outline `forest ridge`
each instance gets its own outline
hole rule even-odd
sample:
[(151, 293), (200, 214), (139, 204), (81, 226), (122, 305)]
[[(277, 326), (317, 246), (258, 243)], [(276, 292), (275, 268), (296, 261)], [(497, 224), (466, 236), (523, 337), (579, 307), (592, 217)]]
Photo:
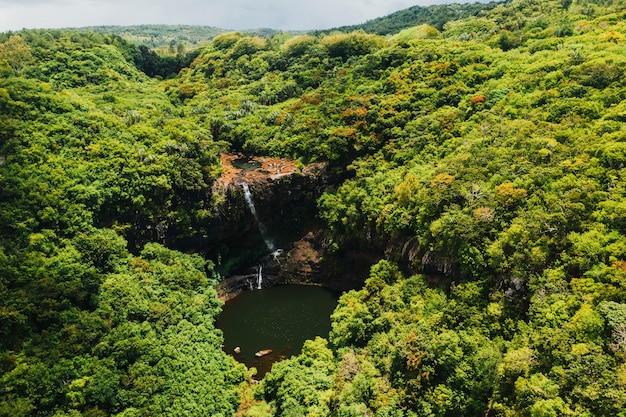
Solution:
[[(148, 415), (303, 416), (625, 416), (626, 390), (626, 13), (622, 2), (609, 0), (513, 0), (455, 20), (409, 27), (385, 36), (361, 31), (295, 35), (280, 33), (264, 36), (237, 32), (221, 33), (200, 49), (163, 55), (113, 34), (63, 30), (28, 30), (0, 35), (0, 416), (143, 416)], [(318, 200), (319, 220), (327, 234), (330, 254), (360, 245), (379, 249), (385, 258), (373, 266), (361, 289), (344, 293), (333, 315), (330, 335), (307, 342), (299, 356), (277, 363), (258, 385), (250, 371), (222, 351), (222, 333), (213, 326), (221, 307), (213, 286), (221, 280), (216, 263), (163, 246), (164, 239), (201, 239), (211, 233), (209, 222), (219, 216), (225, 195), (212, 187), (221, 172), (219, 154), (226, 151), (326, 162), (342, 182)]]
[[(424, 24), (428, 24), (441, 30), (446, 22), (478, 15), (496, 6), (498, 2), (466, 4), (434, 5), (426, 7), (416, 6), (401, 10), (387, 16), (376, 18), (359, 25), (346, 26), (325, 30), (317, 30), (310, 33), (317, 35), (335, 31), (348, 32), (362, 30), (368, 33), (383, 35), (392, 34), (407, 28)], [(179, 46), (188, 49), (194, 49), (207, 44), (217, 35), (230, 31), (226, 29), (209, 26), (185, 25), (137, 25), (133, 26), (93, 26), (73, 29), (79, 31), (91, 31), (99, 33), (115, 34), (134, 44), (141, 45), (167, 53), (174, 54)], [(247, 29), (241, 32), (250, 35), (257, 35), (269, 37), (284, 32), (270, 28)], [(306, 31), (286, 31), (293, 36), (306, 33)]]

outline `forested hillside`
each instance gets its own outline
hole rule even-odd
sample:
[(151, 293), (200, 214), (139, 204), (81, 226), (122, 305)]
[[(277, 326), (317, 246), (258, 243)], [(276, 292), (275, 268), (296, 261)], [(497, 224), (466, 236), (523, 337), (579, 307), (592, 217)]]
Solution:
[[(96, 33), (116, 35), (136, 45), (142, 45), (159, 51), (163, 53), (173, 55), (181, 48), (189, 50), (198, 48), (209, 44), (212, 39), (216, 36), (231, 30), (209, 26), (191, 25), (162, 25), (154, 24), (152, 25), (120, 26), (94, 26), (72, 29), (78, 31), (92, 31)], [(271, 36), (281, 31), (271, 29), (263, 29), (262, 28), (245, 30), (244, 32), (252, 35)]]
[(128, 41), (138, 45), (143, 45), (153, 49), (162, 49), (172, 54), (176, 52), (178, 45), (192, 49), (208, 44), (212, 38), (222, 33), (227, 32), (227, 30), (209, 26), (177, 25), (139, 25), (137, 26), (95, 26), (75, 29), (79, 31), (92, 31), (98, 33), (118, 35)]
[(136, 240), (162, 219), (203, 203), (199, 197), (219, 171), (217, 152), (208, 132), (188, 126), (156, 84), (133, 66), (132, 47), (119, 39), (57, 31), (38, 31), (5, 37), (0, 52), (3, 62), (0, 90), (1, 125), (0, 280), (1, 353), (0, 416), (49, 415), (182, 415), (190, 412), (197, 415), (232, 415), (238, 404), (237, 384), (244, 379), (244, 370), (220, 350), (221, 336), (212, 325), (220, 305), (210, 284), (217, 282), (212, 264), (198, 256), (174, 252), (155, 243), (146, 244), (138, 254), (130, 254), (124, 235)]
[(347, 32), (359, 30), (380, 35), (385, 35), (394, 34), (404, 29), (425, 24), (433, 26), (440, 30), (442, 30), (446, 22), (459, 20), (486, 14), (490, 10), (497, 6), (499, 2), (495, 1), (487, 3), (481, 3), (477, 2), (473, 3), (453, 4), (433, 5), (424, 7), (420, 6), (415, 6), (395, 12), (389, 15), (373, 19), (361, 24), (341, 27), (322, 31), (314, 31), (315, 34), (330, 33), (334, 31), (340, 31)]
[[(0, 416), (198, 415), (299, 416), (625, 416), (626, 400), (626, 59), (626, 11), (620, 2), (605, 0), (540, 1), (512, 0), (483, 14), (445, 23), (441, 29), (423, 24), (385, 37), (361, 31), (331, 34), (254, 36), (235, 32), (216, 35), (211, 44), (192, 53), (174, 79), (158, 79), (168, 60), (112, 35), (58, 31), (29, 31), (0, 35)], [(250, 372), (221, 351), (221, 334), (212, 324), (221, 307), (212, 286), (220, 279), (211, 261), (163, 247), (163, 235), (201, 238), (211, 232), (206, 222), (219, 215), (220, 198), (211, 187), (220, 173), (219, 153), (225, 150), (326, 162), (342, 182), (318, 199), (319, 215), (332, 257), (348, 247), (375, 247), (386, 259), (374, 265), (363, 287), (342, 295), (327, 338), (307, 342), (300, 356), (277, 363), (259, 384), (251, 384)]]

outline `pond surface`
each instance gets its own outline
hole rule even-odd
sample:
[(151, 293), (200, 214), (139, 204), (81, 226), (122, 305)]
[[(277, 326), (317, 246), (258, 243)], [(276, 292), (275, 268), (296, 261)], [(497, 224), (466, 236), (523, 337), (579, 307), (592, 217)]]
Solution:
[[(337, 304), (339, 293), (323, 288), (315, 286), (289, 285), (259, 290), (247, 291), (226, 303), (221, 314), (217, 318), (217, 325), (224, 333), (224, 350), (246, 366), (258, 368), (257, 378), (262, 378), (270, 369), (274, 362), (299, 354), (305, 340), (313, 339), (317, 336), (327, 337), (330, 330), (330, 316)], [(259, 358), (254, 354), (265, 349), (272, 352)], [(234, 351), (235, 347), (241, 348), (239, 354)]]
[(249, 158), (239, 158), (232, 160), (231, 164), (236, 168), (243, 170), (243, 173), (253, 171), (261, 167), (262, 163), (253, 159)]

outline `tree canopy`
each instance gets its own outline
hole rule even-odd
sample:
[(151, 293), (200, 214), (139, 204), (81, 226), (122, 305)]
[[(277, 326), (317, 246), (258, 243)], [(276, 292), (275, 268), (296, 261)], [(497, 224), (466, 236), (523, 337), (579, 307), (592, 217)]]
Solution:
[[(385, 37), (362, 30), (314, 34), (273, 34), (223, 33), (199, 49), (167, 57), (113, 35), (90, 32), (27, 30), (0, 36), (0, 416), (196, 415), (441, 416), (620, 416), (626, 403), (626, 120), (626, 14), (619, 2), (514, 0), (442, 22), (405, 28)], [(213, 324), (221, 306), (212, 287), (220, 278), (212, 261), (173, 249), (177, 242), (210, 236), (210, 220), (220, 216), (220, 198), (212, 187), (220, 173), (219, 154), (223, 150), (328, 162), (339, 183), (318, 200), (318, 218), (326, 232), (329, 255), (358, 244), (380, 251), (384, 259), (373, 266), (362, 288), (343, 294), (333, 316), (331, 334), (306, 343), (300, 355), (277, 364), (259, 385), (251, 385), (250, 373), (221, 350), (222, 336)]]

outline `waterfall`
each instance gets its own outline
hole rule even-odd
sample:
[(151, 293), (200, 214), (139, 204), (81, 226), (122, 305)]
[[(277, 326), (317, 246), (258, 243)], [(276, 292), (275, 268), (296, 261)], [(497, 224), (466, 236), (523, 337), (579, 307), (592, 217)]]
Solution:
[(258, 221), (258, 217), (252, 198), (251, 192), (247, 183), (246, 182), (242, 182), (241, 184), (243, 189), (244, 194), (244, 198), (249, 209), (257, 221)]
[[(260, 220), (257, 213), (249, 186), (247, 183), (242, 181), (241, 184), (243, 191), (245, 201), (249, 209), (257, 223), (259, 230), (267, 248), (275, 261), (279, 262), (278, 258), (282, 253), (282, 249), (276, 249), (272, 241), (267, 236), (267, 231), (264, 225)], [(258, 273), (256, 279), (256, 289), (262, 289), (263, 278), (262, 265), (258, 265)], [(251, 291), (254, 287), (253, 282), (253, 277), (249, 282)]]
[(274, 245), (271, 241), (267, 236), (266, 229), (262, 222), (259, 220), (248, 184), (245, 182), (241, 182), (244, 194), (244, 198), (247, 205), (250, 211), (253, 215), (259, 227), (260, 232), (263, 239), (265, 243), (267, 248), (270, 252), (274, 252), (276, 250)]

